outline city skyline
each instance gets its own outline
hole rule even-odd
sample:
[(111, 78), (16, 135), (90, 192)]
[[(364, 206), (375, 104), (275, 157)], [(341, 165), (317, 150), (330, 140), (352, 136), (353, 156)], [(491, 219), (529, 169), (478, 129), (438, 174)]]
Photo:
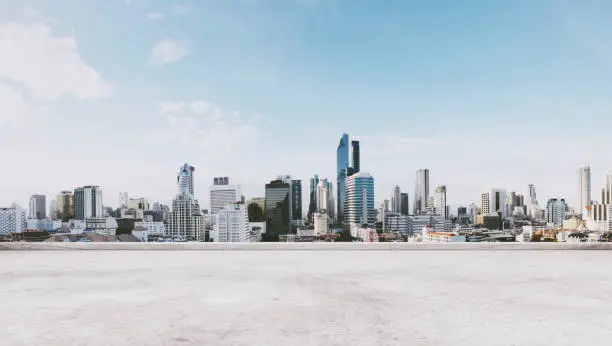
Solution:
[[(282, 173), (306, 182), (315, 173), (335, 183), (337, 135), (345, 131), (360, 141), (360, 167), (376, 178), (376, 206), (395, 185), (411, 194), (417, 168), (426, 167), (432, 172), (430, 186), (447, 185), (449, 206), (477, 203), (480, 193), (496, 187), (525, 194), (527, 184), (536, 184), (541, 207), (550, 198), (564, 198), (572, 208), (580, 205), (575, 170), (586, 162), (592, 167), (593, 200), (606, 172), (612, 168), (605, 155), (612, 147), (602, 134), (611, 122), (606, 112), (611, 103), (605, 91), (610, 89), (609, 66), (605, 44), (610, 38), (603, 15), (612, 4), (559, 4), (555, 2), (481, 3), (462, 6), (451, 1), (445, 7), (401, 2), (380, 6), (342, 1), (249, 2), (145, 1), (109, 1), (95, 5), (96, 18), (91, 18), (92, 4), (67, 1), (8, 1), (0, 17), (0, 103), (0, 144), (5, 149), (0, 187), (0, 206), (19, 205), (27, 208), (30, 195), (43, 194), (49, 200), (61, 191), (88, 185), (102, 186), (105, 205), (116, 206), (120, 191), (161, 201), (171, 201), (176, 191), (165, 181), (176, 174), (176, 164), (187, 161), (199, 168), (194, 191), (206, 208), (208, 183), (214, 176), (230, 176), (248, 197), (264, 196), (264, 183)], [(35, 72), (23, 60), (39, 67)], [(25, 153), (41, 152), (35, 159)], [(250, 21), (238, 20), (248, 13)]]

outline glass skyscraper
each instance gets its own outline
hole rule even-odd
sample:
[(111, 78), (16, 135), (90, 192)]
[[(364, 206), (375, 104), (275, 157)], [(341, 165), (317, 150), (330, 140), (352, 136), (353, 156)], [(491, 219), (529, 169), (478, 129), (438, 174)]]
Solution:
[(265, 185), (265, 206), (264, 210), (266, 221), (266, 240), (271, 241), (278, 241), (279, 235), (291, 233), (292, 227), (292, 218), (291, 197), (292, 191), (291, 182), (281, 179), (276, 179)]
[(369, 227), (374, 227), (376, 220), (376, 211), (374, 205), (374, 178), (369, 174), (362, 171), (351, 176), (346, 179), (346, 190), (345, 219), (345, 225), (360, 227), (364, 226)]
[(429, 169), (419, 169), (416, 173), (415, 187), (414, 202), (413, 206), (414, 210), (414, 215), (420, 215), (426, 212), (427, 205), (427, 201), (429, 197)]
[(302, 206), (302, 187), (301, 180), (292, 180), (292, 220), (302, 220), (303, 215)]
[(309, 193), (310, 201), (309, 199), (308, 218), (311, 223), (312, 221), (312, 216), (316, 211), (317, 202), (316, 195), (316, 190), (319, 183), (319, 179), (318, 175), (314, 175), (316, 176), (310, 178), (310, 188)]
[(338, 222), (343, 222), (344, 218), (345, 203), (346, 189), (346, 178), (348, 173), (349, 165), (349, 138), (348, 134), (344, 133), (341, 138), (337, 150), (337, 218)]

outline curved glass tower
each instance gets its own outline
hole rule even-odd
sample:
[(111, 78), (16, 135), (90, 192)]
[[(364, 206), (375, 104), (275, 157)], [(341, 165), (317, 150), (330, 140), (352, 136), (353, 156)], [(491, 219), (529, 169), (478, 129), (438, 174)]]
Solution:
[(341, 138), (338, 146), (337, 153), (337, 218), (338, 222), (344, 222), (344, 208), (346, 192), (346, 179), (349, 166), (349, 138), (348, 134), (344, 133)]

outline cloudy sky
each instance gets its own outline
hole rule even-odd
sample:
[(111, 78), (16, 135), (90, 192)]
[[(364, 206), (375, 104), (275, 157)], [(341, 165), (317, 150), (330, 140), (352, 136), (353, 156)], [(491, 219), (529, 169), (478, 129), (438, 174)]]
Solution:
[(540, 204), (550, 197), (566, 197), (573, 206), (577, 201), (577, 169), (584, 164), (593, 165), (593, 190), (599, 190), (605, 173), (612, 168), (610, 129), (612, 125), (612, 3), (608, 1), (532, 0), (490, 1), (256, 0), (90, 0), (0, 0), (0, 207), (15, 202), (27, 207), (28, 196), (35, 193), (52, 194), (84, 184), (102, 185), (105, 205), (117, 206), (119, 191), (156, 200), (170, 200), (176, 192), (175, 176), (183, 161), (196, 165), (196, 192), (203, 205), (208, 206), (208, 188), (214, 176), (223, 175), (242, 185), (246, 197), (263, 195), (265, 182), (280, 174), (290, 174), (305, 181), (314, 173), (335, 179), (335, 149), (343, 131), (362, 140), (362, 168), (375, 176), (377, 201), (382, 200), (396, 183), (413, 195), (415, 169), (430, 168), (432, 185), (447, 184), (449, 203), (456, 205), (478, 200), (479, 193), (491, 188), (504, 188), (525, 193), (529, 182), (537, 186)]

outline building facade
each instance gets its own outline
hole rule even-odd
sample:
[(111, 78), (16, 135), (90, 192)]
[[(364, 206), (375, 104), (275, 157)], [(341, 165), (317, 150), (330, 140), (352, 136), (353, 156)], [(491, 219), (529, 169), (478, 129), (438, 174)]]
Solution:
[(46, 195), (34, 195), (30, 197), (29, 208), (29, 219), (37, 219), (39, 220), (47, 218), (46, 207)]
[(427, 210), (427, 203), (429, 196), (429, 169), (420, 169), (416, 171), (415, 188), (413, 207), (413, 214), (418, 215), (425, 214)]
[(581, 214), (585, 207), (591, 204), (591, 170), (590, 166), (580, 167), (579, 172), (579, 197), (580, 201), (579, 210)]
[(446, 186), (442, 185), (437, 187), (434, 193), (434, 204), (435, 214), (440, 216), (447, 220), (449, 219), (449, 211), (447, 203), (447, 191)]
[(280, 177), (265, 185), (265, 206), (264, 213), (266, 220), (266, 237), (271, 237), (268, 239), (276, 240), (280, 235), (289, 234), (292, 232), (292, 200), (291, 195), (292, 191), (290, 178), (289, 180)]
[(228, 204), (216, 213), (216, 220), (213, 227), (213, 232), (211, 232), (211, 240), (214, 242), (249, 242), (250, 240), (251, 227), (248, 220), (248, 210), (246, 205), (242, 203), (237, 203), (233, 204)]
[(26, 229), (27, 223), (26, 215), (25, 210), (20, 207), (16, 205), (12, 205), (14, 206), (8, 207), (0, 208), (0, 236), (7, 236), (14, 233), (22, 233)]
[(566, 216), (568, 207), (564, 199), (552, 198), (548, 200), (546, 208), (546, 222), (556, 227), (561, 227)]
[(400, 186), (396, 185), (394, 186), (393, 186), (390, 198), (390, 209), (391, 213), (399, 214), (401, 211), (401, 191)]
[(168, 219), (167, 235), (174, 238), (179, 238), (190, 241), (205, 241), (205, 233), (203, 219), (203, 215), (198, 202), (194, 197), (193, 193), (193, 184), (195, 168), (186, 163), (180, 168), (178, 176), (177, 183), (178, 192), (172, 202), (172, 208), (169, 214)]
[(374, 178), (369, 174), (362, 171), (351, 176), (346, 179), (346, 190), (345, 219), (345, 224), (351, 227), (360, 227), (365, 226), (374, 228), (376, 221), (376, 211), (374, 205)]
[(348, 175), (349, 161), (349, 136), (345, 132), (341, 138), (337, 150), (337, 212), (337, 218), (340, 223), (344, 220), (345, 201), (346, 191), (346, 179)]
[(406, 216), (408, 216), (410, 212), (409, 211), (409, 197), (408, 193), (401, 193), (401, 201), (400, 214)]
[(302, 187), (301, 180), (295, 180), (295, 179), (291, 181), (292, 191), (292, 221), (298, 221), (303, 219), (302, 200)]
[(74, 202), (75, 218), (79, 220), (84, 220), (87, 218), (96, 218), (103, 217), (102, 195), (102, 191), (99, 186), (91, 185), (89, 186), (77, 187), (74, 191)]
[(241, 201), (241, 189), (239, 185), (230, 185), (230, 181), (228, 177), (215, 177), (213, 180), (213, 184), (210, 188), (210, 205), (211, 207), (210, 212), (213, 214), (217, 214), (219, 210), (223, 208), (227, 205), (236, 203)]

